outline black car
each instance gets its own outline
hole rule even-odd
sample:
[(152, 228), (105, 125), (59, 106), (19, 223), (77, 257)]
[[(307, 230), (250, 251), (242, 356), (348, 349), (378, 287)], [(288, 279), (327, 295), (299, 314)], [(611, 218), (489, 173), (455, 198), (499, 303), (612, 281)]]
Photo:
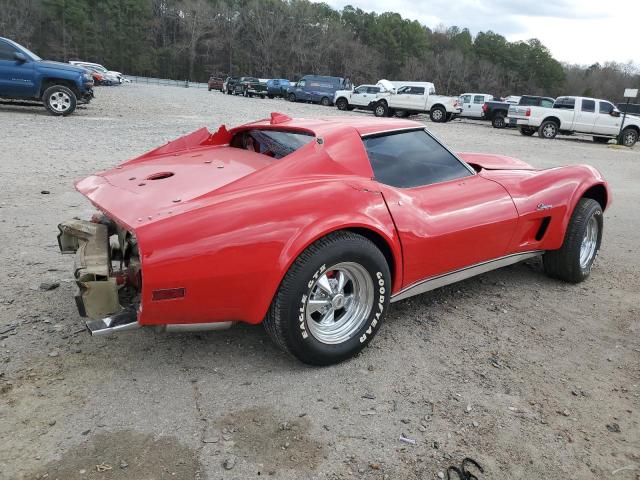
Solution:
[(241, 77), (235, 85), (234, 93), (243, 95), (247, 97), (259, 96), (263, 98), (267, 95), (267, 88), (266, 83), (261, 83), (258, 78), (252, 77)]
[(223, 92), (229, 94), (235, 93), (235, 88), (237, 84), (240, 80), (240, 77), (236, 77), (230, 76), (225, 79), (225, 80), (223, 84)]

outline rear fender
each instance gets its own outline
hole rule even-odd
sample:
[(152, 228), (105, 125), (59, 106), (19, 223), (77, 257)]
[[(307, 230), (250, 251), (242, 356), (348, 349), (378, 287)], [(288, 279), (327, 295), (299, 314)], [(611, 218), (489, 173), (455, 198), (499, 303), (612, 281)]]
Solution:
[[(254, 324), (262, 321), (285, 274), (299, 255), (314, 241), (334, 231), (344, 229), (366, 229), (386, 241), (393, 256), (395, 292), (401, 283), (402, 261), (400, 246), (391, 217), (380, 193), (362, 188), (355, 179), (353, 186), (343, 180), (328, 179), (277, 185), (266, 191), (254, 192), (247, 190), (214, 198), (206, 206), (139, 227), (136, 234), (142, 257), (142, 302), (139, 320), (140, 324), (201, 323), (233, 320)], [(186, 293), (183, 298), (164, 301), (153, 301), (153, 290), (184, 288)]]

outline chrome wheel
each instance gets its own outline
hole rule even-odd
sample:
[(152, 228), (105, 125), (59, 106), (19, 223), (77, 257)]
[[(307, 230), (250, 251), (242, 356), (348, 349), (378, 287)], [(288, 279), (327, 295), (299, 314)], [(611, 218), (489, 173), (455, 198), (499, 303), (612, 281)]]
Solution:
[(374, 301), (374, 286), (372, 278), (366, 269), (359, 264), (351, 262), (344, 262), (333, 266), (323, 272), (321, 276), (312, 283), (305, 304), (305, 317), (308, 330), (317, 341), (327, 344), (339, 344), (345, 342), (357, 333), (370, 315)]
[(623, 132), (623, 145), (626, 146), (630, 147), (634, 145), (635, 144), (637, 140), (636, 135), (637, 135), (633, 130), (629, 130), (627, 133)]
[(549, 138), (553, 138), (556, 134), (556, 128), (554, 124), (553, 123), (549, 123), (543, 127), (543, 133), (544, 137)]
[(378, 105), (375, 110), (375, 115), (378, 117), (383, 117), (385, 114), (385, 109), (383, 105)]
[(593, 260), (596, 253), (599, 229), (596, 217), (592, 216), (589, 220), (586, 227), (585, 232), (580, 249), (580, 267), (583, 269), (587, 268)]
[(58, 91), (51, 94), (48, 101), (51, 108), (55, 111), (59, 113), (63, 113), (67, 111), (71, 106), (71, 99), (66, 93), (61, 91)]
[(442, 111), (439, 109), (435, 109), (432, 115), (434, 121), (438, 121), (442, 120), (443, 116), (444, 116)]

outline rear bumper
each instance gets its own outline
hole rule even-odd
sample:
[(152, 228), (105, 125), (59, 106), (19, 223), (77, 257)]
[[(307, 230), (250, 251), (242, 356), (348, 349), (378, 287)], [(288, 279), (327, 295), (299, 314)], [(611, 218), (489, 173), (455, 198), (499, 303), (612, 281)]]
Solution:
[(531, 126), (530, 123), (529, 119), (525, 118), (511, 117), (507, 117), (507, 121), (510, 126), (524, 126), (528, 127)]

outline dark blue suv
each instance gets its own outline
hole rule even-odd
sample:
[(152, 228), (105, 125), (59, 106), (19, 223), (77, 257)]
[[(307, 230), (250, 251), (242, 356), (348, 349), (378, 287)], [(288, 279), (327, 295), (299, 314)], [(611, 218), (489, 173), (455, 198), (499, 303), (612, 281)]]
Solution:
[(319, 103), (325, 106), (330, 106), (333, 102), (335, 91), (349, 88), (349, 82), (341, 77), (306, 75), (287, 89), (287, 99), (294, 102), (301, 101)]
[(45, 61), (24, 47), (8, 39), (0, 37), (0, 97), (8, 99), (33, 100), (42, 101), (44, 105), (51, 114), (65, 116), (71, 114), (75, 109), (78, 103), (88, 103), (93, 96), (93, 79), (90, 73), (83, 68), (64, 63)]

